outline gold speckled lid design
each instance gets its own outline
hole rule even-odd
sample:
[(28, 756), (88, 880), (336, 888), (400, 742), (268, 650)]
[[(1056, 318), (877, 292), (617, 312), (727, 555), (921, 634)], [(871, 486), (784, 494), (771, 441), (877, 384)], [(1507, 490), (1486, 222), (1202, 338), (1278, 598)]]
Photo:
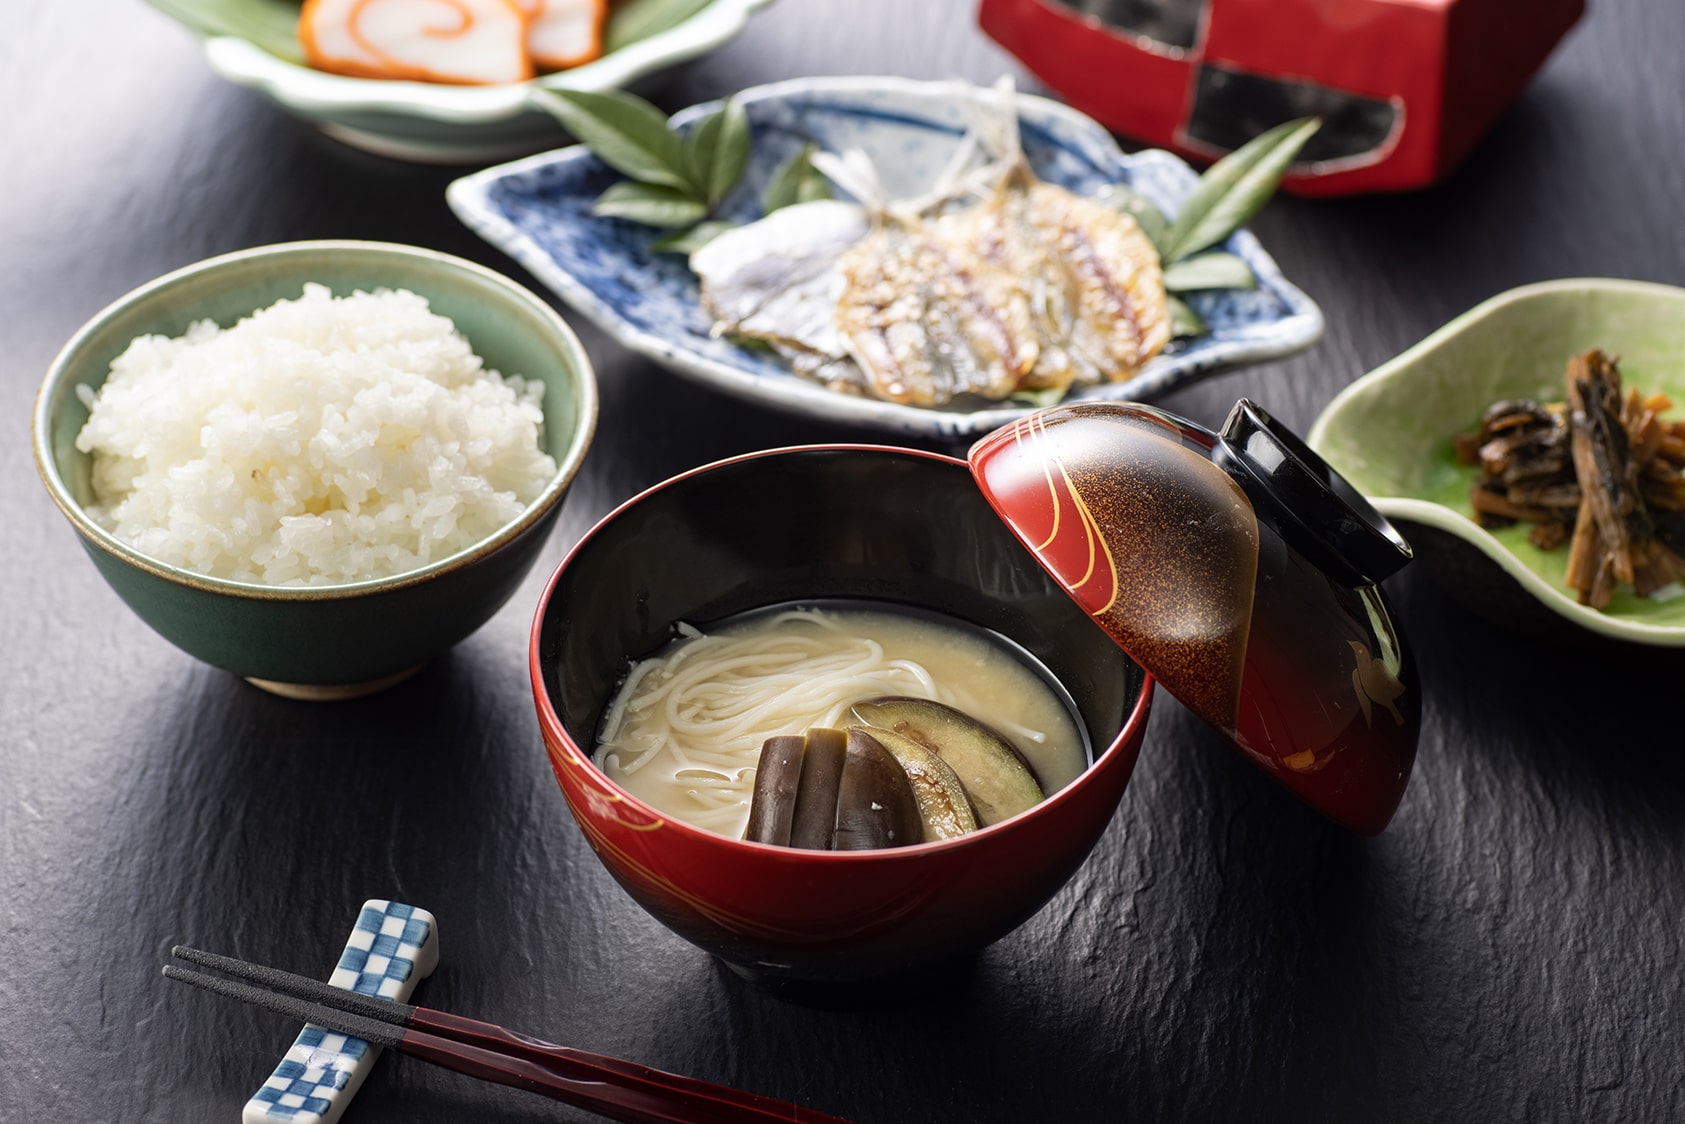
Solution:
[(1412, 663), (1376, 581), (1408, 560), (1408, 547), (1347, 485), (1263, 412), (1243, 401), (1220, 436), (1153, 408), (1124, 403), (1073, 404), (1042, 411), (986, 437), (970, 451), (971, 468), (986, 497), (1024, 544), (1107, 633), (1181, 702), (1254, 761), (1319, 809), (1360, 832), (1380, 831), (1401, 798), (1415, 754), (1420, 705)]

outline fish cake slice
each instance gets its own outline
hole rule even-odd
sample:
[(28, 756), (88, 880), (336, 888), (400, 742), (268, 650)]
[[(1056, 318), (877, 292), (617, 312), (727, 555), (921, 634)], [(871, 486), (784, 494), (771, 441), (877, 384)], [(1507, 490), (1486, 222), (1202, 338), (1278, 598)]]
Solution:
[(353, 77), (473, 85), (523, 82), (534, 75), (526, 49), (527, 17), (513, 0), (304, 0), (297, 32), (308, 63), (316, 69)]
[(530, 16), (525, 45), (535, 67), (543, 71), (554, 71), (578, 66), (602, 56), (604, 23), (606, 18), (606, 0), (515, 0)]

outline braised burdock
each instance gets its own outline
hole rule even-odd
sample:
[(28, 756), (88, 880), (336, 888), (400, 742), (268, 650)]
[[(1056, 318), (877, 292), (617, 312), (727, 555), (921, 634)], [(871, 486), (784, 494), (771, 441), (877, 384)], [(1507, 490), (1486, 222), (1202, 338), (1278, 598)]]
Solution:
[(1629, 583), (1640, 596), (1658, 596), (1675, 589), (1685, 572), (1685, 422), (1661, 420), (1674, 404), (1664, 396), (1623, 389), (1617, 359), (1595, 349), (1567, 362), (1565, 402), (1542, 404), (1529, 400), (1502, 400), (1487, 408), (1478, 433), (1457, 435), (1453, 441), (1463, 463), (1479, 464), (1483, 474), (1469, 496), (1479, 522), (1489, 529), (1521, 522), (1533, 523), (1528, 539), (1543, 550), (1570, 545), (1566, 583), (1577, 592), (1581, 604), (1606, 608), (1618, 581)]

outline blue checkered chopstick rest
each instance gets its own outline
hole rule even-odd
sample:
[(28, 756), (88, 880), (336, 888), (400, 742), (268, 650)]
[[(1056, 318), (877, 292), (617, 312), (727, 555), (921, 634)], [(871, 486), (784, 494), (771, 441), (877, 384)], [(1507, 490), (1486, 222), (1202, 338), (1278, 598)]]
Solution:
[[(339, 1119), (376, 1060), (379, 1046), (308, 1023), (269, 1079), (244, 1106), (241, 1124), (332, 1124)], [(360, 994), (403, 1001), (409, 998), (419, 980), (431, 974), (438, 962), (437, 926), (433, 915), (425, 910), (386, 900), (366, 901), (329, 984)]]

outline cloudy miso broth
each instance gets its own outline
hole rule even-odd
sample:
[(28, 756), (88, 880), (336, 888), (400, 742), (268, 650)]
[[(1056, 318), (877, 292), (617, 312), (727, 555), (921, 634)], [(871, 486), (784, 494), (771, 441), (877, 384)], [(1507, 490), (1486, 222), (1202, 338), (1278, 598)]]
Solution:
[(810, 727), (841, 727), (853, 724), (852, 705), (881, 695), (932, 699), (964, 712), (1004, 736), (1028, 763), (1048, 796), (1077, 778), (1090, 761), (1087, 740), (1065, 692), (1033, 656), (996, 633), (938, 614), (893, 606), (833, 601), (758, 610), (698, 630), (681, 624), (678, 637), (660, 652), (633, 665), (604, 714), (593, 759), (612, 781), (666, 815), (737, 838), (744, 833), (762, 744), (770, 737), (801, 734)]

